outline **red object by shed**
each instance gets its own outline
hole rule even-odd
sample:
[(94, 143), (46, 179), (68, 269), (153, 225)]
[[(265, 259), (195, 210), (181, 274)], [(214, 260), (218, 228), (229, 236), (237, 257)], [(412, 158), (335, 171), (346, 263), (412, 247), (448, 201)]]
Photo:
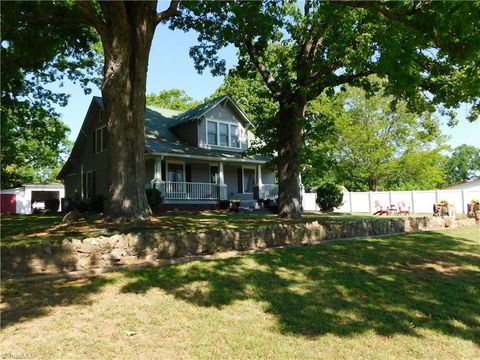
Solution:
[(0, 197), (0, 212), (3, 214), (12, 214), (16, 213), (16, 195), (14, 194), (1, 194)]

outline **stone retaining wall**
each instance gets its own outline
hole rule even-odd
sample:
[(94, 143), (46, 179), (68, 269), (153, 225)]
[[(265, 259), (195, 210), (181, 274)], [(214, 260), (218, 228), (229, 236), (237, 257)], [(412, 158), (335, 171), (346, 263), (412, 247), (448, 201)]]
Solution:
[(65, 240), (61, 243), (53, 244), (48, 243), (31, 245), (3, 246), (1, 256), (1, 270), (6, 277), (28, 274), (52, 274), (112, 266), (116, 265), (135, 264), (153, 260), (177, 258), (235, 250), (253, 250), (295, 244), (316, 244), (327, 240), (331, 240), (383, 235), (405, 232), (439, 229), (448, 226), (464, 226), (476, 224), (474, 219), (459, 220), (450, 225), (444, 218), (408, 218), (390, 219), (375, 218), (346, 222), (314, 222), (298, 224), (278, 224), (245, 229), (228, 229), (180, 233), (166, 232), (159, 229), (145, 229), (123, 234), (93, 238)]

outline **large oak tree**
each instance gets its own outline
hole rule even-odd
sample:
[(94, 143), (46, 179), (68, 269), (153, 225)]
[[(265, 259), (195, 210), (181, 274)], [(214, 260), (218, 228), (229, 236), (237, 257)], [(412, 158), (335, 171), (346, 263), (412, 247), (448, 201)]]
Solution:
[(150, 48), (156, 27), (161, 22), (177, 14), (178, 1), (172, 1), (166, 10), (157, 13), (157, 1), (78, 1), (71, 2), (43, 2), (44, 12), (38, 16), (28, 16), (28, 4), (19, 7), (17, 16), (25, 21), (26, 26), (47, 26), (54, 24), (58, 26), (87, 25), (95, 30), (101, 41), (104, 56), (103, 77), (101, 87), (108, 134), (108, 160), (107, 169), (109, 185), (104, 215), (107, 220), (134, 221), (148, 218), (151, 213), (145, 194), (144, 183), (145, 171), (144, 166), (144, 114), (146, 102), (146, 81)]
[(281, 1), (247, 2), (241, 1), (215, 2), (207, 1), (182, 3), (182, 17), (173, 19), (172, 26), (186, 30), (194, 29), (199, 32), (199, 44), (190, 51), (199, 72), (210, 66), (214, 74), (221, 74), (225, 69), (225, 61), (216, 55), (222, 47), (232, 44), (239, 50), (240, 67), (258, 72), (278, 106), (275, 140), (278, 157), (279, 187), (279, 216), (300, 216), (299, 186), (300, 156), (306, 122), (305, 111), (307, 103), (324, 92), (332, 93), (335, 88), (348, 84), (369, 89), (368, 75), (375, 74), (388, 80), (387, 94), (406, 99), (410, 109), (419, 112), (436, 107), (447, 113), (463, 102), (473, 103), (470, 119), (476, 119), (480, 110), (480, 72), (479, 68), (480, 30), (480, 4), (476, 2), (375, 2), (356, 2), (308, 0), (303, 2), (285, 0)]
[(104, 110), (107, 121), (108, 140), (108, 180), (109, 188), (105, 210), (106, 218), (112, 220), (140, 220), (148, 218), (151, 213), (144, 191), (145, 168), (144, 159), (144, 114), (146, 103), (146, 82), (150, 49), (155, 30), (159, 23), (177, 14), (178, 1), (172, 1), (167, 10), (157, 13), (157, 1), (107, 1), (103, 2), (91, 1), (77, 1), (75, 5), (85, 21), (97, 31), (101, 39), (105, 59), (103, 72), (102, 93), (105, 108)]

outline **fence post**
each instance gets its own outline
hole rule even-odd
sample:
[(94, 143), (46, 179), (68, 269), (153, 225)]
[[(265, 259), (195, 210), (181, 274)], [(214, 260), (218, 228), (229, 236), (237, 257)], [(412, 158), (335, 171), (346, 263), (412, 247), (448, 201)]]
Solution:
[(369, 212), (372, 213), (372, 203), (371, 196), (372, 192), (370, 190), (368, 194), (369, 206)]
[(411, 193), (411, 203), (412, 213), (415, 213), (415, 190), (412, 190)]
[(392, 191), (389, 191), (389, 208), (392, 204), (393, 206), (392, 199)]
[(349, 199), (350, 209), (350, 213), (353, 213), (353, 209), (352, 198), (352, 193), (353, 192), (349, 191)]
[(462, 209), (462, 211), (465, 215), (467, 212), (465, 200), (465, 189), (462, 189), (461, 192)]
[(439, 190), (437, 190), (439, 189), (435, 190), (435, 205), (439, 203)]

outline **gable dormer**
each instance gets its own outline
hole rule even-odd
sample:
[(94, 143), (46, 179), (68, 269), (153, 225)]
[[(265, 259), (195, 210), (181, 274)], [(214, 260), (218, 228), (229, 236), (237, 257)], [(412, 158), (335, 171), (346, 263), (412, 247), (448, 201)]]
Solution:
[(171, 127), (172, 131), (181, 139), (191, 145), (203, 148), (238, 152), (248, 150), (248, 130), (252, 128), (252, 124), (243, 112), (229, 96), (223, 96), (205, 103), (182, 114), (176, 119), (176, 124)]

